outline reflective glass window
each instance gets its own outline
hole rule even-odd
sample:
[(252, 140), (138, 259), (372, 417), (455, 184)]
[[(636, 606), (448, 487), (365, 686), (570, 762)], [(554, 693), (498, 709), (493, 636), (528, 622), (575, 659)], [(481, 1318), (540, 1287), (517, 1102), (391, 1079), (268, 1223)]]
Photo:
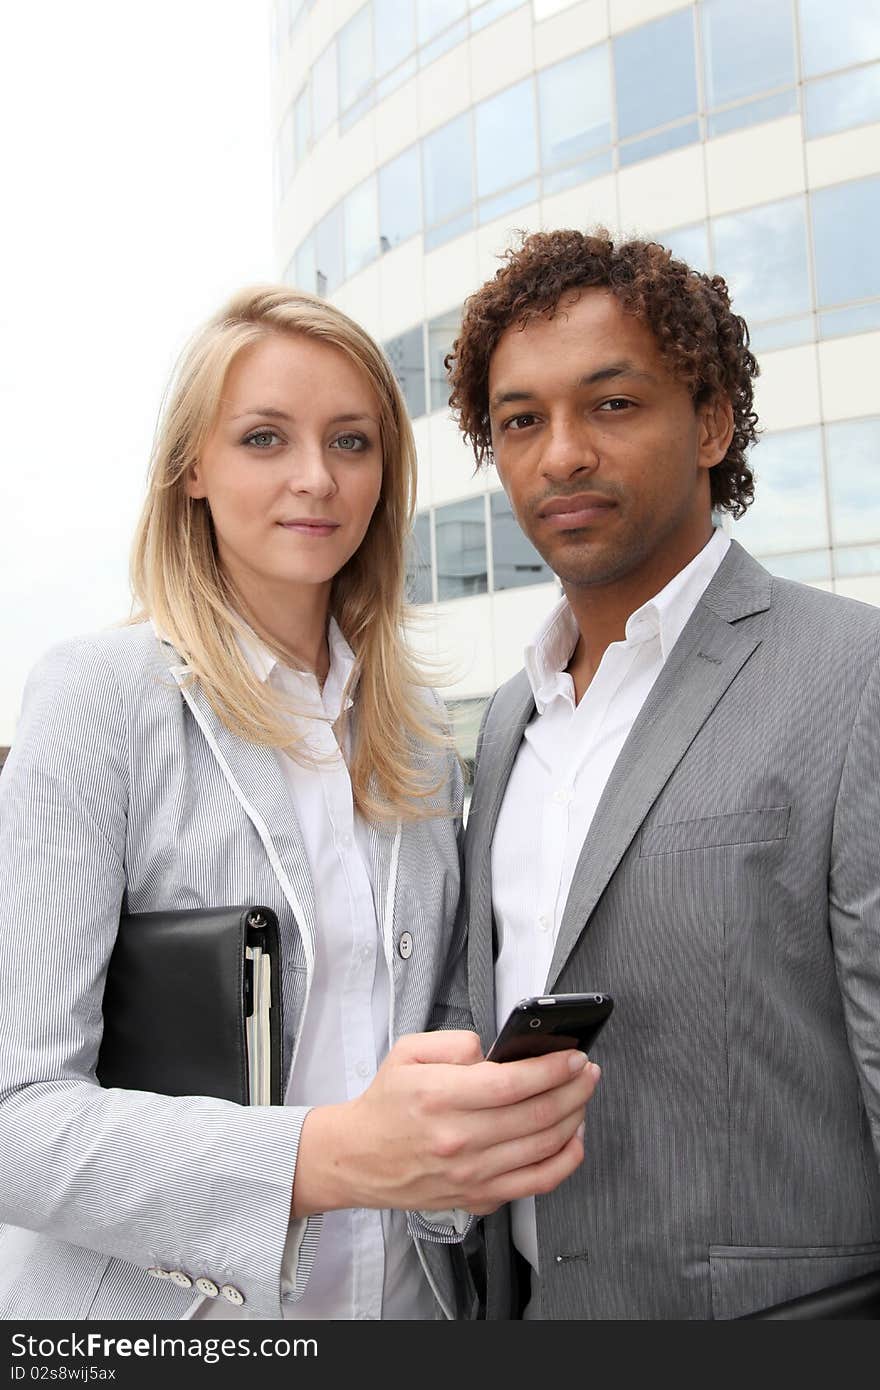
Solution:
[(311, 110), (308, 87), (306, 85), (297, 98), (294, 105), (296, 158), (297, 164), (304, 158), (311, 142)]
[(523, 533), (515, 519), (506, 495), (503, 491), (490, 494), (490, 508), (492, 532), (493, 564), (493, 587), (495, 591), (553, 581), (554, 575)]
[(798, 111), (798, 97), (796, 88), (792, 87), (787, 90), (779, 91), (767, 96), (735, 105), (710, 114), (707, 121), (708, 134), (710, 138), (752, 125), (794, 114)]
[(733, 523), (733, 534), (747, 549), (758, 555), (822, 547), (829, 545), (822, 463), (821, 430), (817, 427), (768, 434), (761, 437), (748, 457), (755, 474), (755, 499), (743, 518)]
[(538, 92), (541, 138), (541, 163), (543, 169), (552, 169), (580, 160), (611, 142), (610, 54), (607, 44), (602, 44), (543, 70), (538, 75)]
[(336, 51), (335, 44), (331, 42), (314, 64), (311, 77), (313, 126), (314, 136), (317, 140), (337, 118), (338, 110), (338, 89)]
[(426, 226), (431, 227), (442, 223), (469, 209), (473, 201), (473, 183), (471, 141), (471, 117), (468, 111), (427, 136), (422, 143), (423, 165), (423, 185)]
[(880, 225), (880, 176), (819, 189), (811, 196), (818, 299), (821, 307), (880, 295), (880, 258), (877, 247), (877, 230)]
[(707, 101), (710, 108), (743, 99), (769, 89), (793, 84), (796, 80), (793, 0), (704, 0), (701, 10)]
[(458, 311), (452, 311), (432, 319), (428, 324), (428, 350), (430, 393), (430, 410), (434, 411), (448, 406), (449, 386), (445, 364), (445, 357), (451, 350), (460, 328), (460, 315)]
[(700, 137), (699, 122), (695, 120), (675, 125), (638, 140), (627, 142), (619, 147), (619, 160), (622, 167), (640, 160), (652, 158), (658, 155), (698, 141)]
[(375, 176), (371, 176), (351, 192), (344, 201), (345, 276), (350, 276), (371, 262), (379, 254), (378, 227), (377, 184)]
[(688, 8), (615, 37), (613, 45), (619, 136), (625, 138), (695, 113), (697, 106), (693, 9)]
[(313, 294), (317, 292), (317, 271), (314, 234), (310, 234), (300, 246), (297, 251), (294, 259), (295, 275), (295, 283), (297, 287)]
[(416, 44), (415, 9), (414, 0), (373, 0), (373, 8), (375, 39), (375, 58), (377, 75), (382, 76), (391, 71), (412, 52)]
[(280, 188), (282, 196), (286, 190), (292, 176), (295, 165), (295, 135), (294, 112), (293, 108), (289, 108), (284, 117), (279, 131), (277, 145), (277, 156)]
[(868, 546), (866, 547), (841, 548), (835, 549), (834, 558), (835, 570), (838, 577), (874, 574), (880, 572), (880, 546)]
[(800, 0), (801, 37), (805, 75), (810, 76), (880, 57), (880, 7), (875, 0), (844, 0), (832, 5), (828, 0)]
[(864, 123), (880, 121), (880, 62), (868, 66), (807, 84), (805, 90), (805, 126), (807, 138), (816, 138)]
[(487, 557), (484, 498), (478, 497), (435, 509), (434, 513), (438, 600), (442, 600), (487, 592)]
[(338, 35), (339, 109), (345, 111), (355, 104), (369, 89), (373, 81), (373, 40), (371, 7), (365, 4), (340, 31)]
[(827, 448), (832, 520), (832, 535), (835, 544), (875, 542), (880, 540), (880, 418), (833, 423), (827, 427)]
[(478, 32), (499, 18), (517, 8), (522, 4), (524, 0), (490, 0), (476, 8), (471, 0), (471, 32)]
[(799, 197), (715, 219), (712, 224), (714, 243), (714, 270), (725, 278), (732, 293), (734, 310), (750, 321), (776, 318), (809, 310), (811, 306), (804, 199)]
[(424, 44), (449, 25), (465, 16), (468, 8), (467, 0), (416, 0), (417, 12), (418, 42)]
[(707, 274), (709, 270), (708, 237), (708, 228), (705, 221), (697, 224), (673, 229), (659, 234), (657, 240), (664, 246), (670, 250), (674, 258), (682, 261), (692, 269)]
[(421, 186), (419, 145), (414, 145), (381, 168), (378, 175), (380, 245), (383, 252), (389, 250), (418, 231), (421, 226)]
[(432, 582), (430, 532), (430, 515), (427, 511), (416, 515), (412, 532), (407, 547), (407, 595), (411, 603), (416, 604), (430, 603), (433, 597)]
[(488, 197), (535, 174), (537, 166), (537, 151), (534, 86), (530, 78), (477, 105), (474, 110), (478, 197)]
[(331, 294), (341, 283), (344, 277), (343, 240), (343, 221), (342, 204), (337, 204), (315, 227), (315, 247), (316, 277), (318, 292), (322, 294)]
[(827, 548), (786, 554), (762, 555), (761, 562), (772, 574), (801, 583), (809, 583), (817, 581), (829, 581), (831, 577), (831, 553)]
[(464, 41), (468, 35), (468, 25), (467, 20), (463, 19), (451, 27), (442, 32), (439, 36), (421, 48), (419, 54), (419, 64), (422, 68), (433, 62), (451, 49)]
[(426, 402), (423, 326), (419, 326), (385, 343), (385, 351), (404, 396), (410, 416), (414, 418), (425, 414)]

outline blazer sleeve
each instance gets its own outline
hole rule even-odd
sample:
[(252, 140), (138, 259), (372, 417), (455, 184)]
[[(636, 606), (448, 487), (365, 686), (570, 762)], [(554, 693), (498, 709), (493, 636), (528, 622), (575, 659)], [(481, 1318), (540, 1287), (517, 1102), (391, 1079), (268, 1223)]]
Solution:
[[(308, 1109), (291, 1107), (245, 1108), (212, 1098), (176, 1097), (98, 1087), (94, 1073), (101, 1037), (104, 981), (126, 887), (126, 818), (137, 813), (138, 786), (129, 784), (131, 717), (98, 642), (84, 640), (55, 649), (39, 664), (28, 683), (14, 745), (0, 780), (0, 1116), (0, 1220), (105, 1253), (144, 1268), (177, 1269), (237, 1288), (256, 1317), (280, 1318), (281, 1276), (299, 1134)], [(149, 758), (149, 749), (139, 747), (137, 761)], [(314, 1248), (317, 1233), (303, 1243)]]
[(877, 842), (880, 823), (880, 662), (876, 663), (864, 688), (848, 745), (835, 808), (829, 881), (829, 919), (851, 1050), (856, 1065), (876, 1155), (880, 1164), (880, 849)]

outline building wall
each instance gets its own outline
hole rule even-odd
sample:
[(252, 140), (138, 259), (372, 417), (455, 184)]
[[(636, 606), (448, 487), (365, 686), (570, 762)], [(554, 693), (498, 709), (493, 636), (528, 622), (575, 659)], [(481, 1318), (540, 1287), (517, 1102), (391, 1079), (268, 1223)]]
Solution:
[(474, 475), (473, 461), (448, 417), (441, 362), (453, 339), (463, 301), (493, 270), (518, 230), (603, 224), (616, 234), (656, 237), (697, 268), (726, 276), (762, 367), (756, 402), (765, 432), (754, 453), (758, 501), (731, 532), (776, 572), (880, 604), (880, 255), (880, 9), (875, 0), (678, 0), (482, 0), (283, 0), (276, 9), (277, 235), (280, 268), (288, 282), (326, 294), (383, 342), (407, 394), (419, 449), (419, 504), (413, 582), (422, 607), (416, 642), (451, 673), (450, 694), (469, 701), (483, 697), (520, 665), (523, 642), (558, 596), (556, 582), (517, 532), (492, 470)]

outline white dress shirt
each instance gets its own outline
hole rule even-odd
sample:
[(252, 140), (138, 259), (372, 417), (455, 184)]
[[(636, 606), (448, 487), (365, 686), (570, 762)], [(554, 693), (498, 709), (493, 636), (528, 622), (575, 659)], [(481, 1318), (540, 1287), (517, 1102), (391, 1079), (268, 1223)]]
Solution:
[[(322, 691), (314, 675), (282, 666), (256, 638), (240, 644), (254, 672), (290, 697), (296, 708), (295, 726), (316, 761), (304, 765), (278, 752), (307, 857), (315, 892), (316, 940), (314, 973), (298, 1047), (285, 1098), (287, 1104), (313, 1106), (356, 1099), (368, 1086), (389, 1049), (392, 979), (381, 940), (369, 866), (367, 826), (354, 807), (350, 777), (334, 725), (352, 704), (351, 691), (346, 690), (355, 659), (336, 622), (331, 619), (328, 632), (330, 668)], [(408, 1231), (405, 1212), (347, 1209), (324, 1213), (317, 1253), (303, 1297), (283, 1303), (285, 1319), (434, 1319), (439, 1313)], [(203, 1304), (195, 1319), (246, 1317), (246, 1311), (218, 1301)], [(285, 1251), (284, 1267), (295, 1261), (302, 1223), (293, 1223)]]
[[(729, 547), (729, 538), (717, 529), (702, 551), (657, 594), (628, 617), (624, 640), (610, 644), (580, 702), (576, 702), (573, 680), (566, 670), (579, 638), (578, 626), (567, 600), (562, 598), (525, 651), (525, 665), (538, 711), (526, 728), (506, 789), (495, 832), (491, 856), (493, 907), (500, 945), (496, 968), (496, 1009), (499, 1028), (518, 999), (544, 993), (558, 930), (581, 849), (614, 764), (656, 679)], [(533, 1198), (512, 1203), (513, 1242), (535, 1270), (539, 1269)], [(611, 982), (598, 981), (595, 988), (611, 988)]]

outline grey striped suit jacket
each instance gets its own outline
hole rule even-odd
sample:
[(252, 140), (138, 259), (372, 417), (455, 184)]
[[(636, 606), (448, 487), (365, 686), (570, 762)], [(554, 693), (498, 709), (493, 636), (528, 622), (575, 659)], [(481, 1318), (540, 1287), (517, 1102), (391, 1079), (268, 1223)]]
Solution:
[[(604, 1077), (586, 1115), (585, 1161), (574, 1176), (537, 1202), (541, 1318), (731, 1318), (880, 1266), (880, 610), (775, 579), (734, 543), (666, 663), (616, 763), (582, 849), (563, 915), (546, 991), (603, 990), (615, 996), (616, 1010), (593, 1050)], [(534, 704), (523, 672), (499, 690), (484, 721), (465, 844), (471, 1006), (485, 1045), (495, 1032), (490, 847), (508, 775)], [(517, 1316), (507, 1215), (487, 1219), (488, 1317)]]
[[(309, 988), (313, 956), (315, 890), (277, 755), (236, 739), (217, 719), (197, 685), (185, 685), (177, 654), (144, 624), (61, 645), (41, 661), (28, 683), (21, 719), (0, 784), (0, 1198), (0, 1309), (3, 1318), (181, 1318), (195, 1293), (147, 1274), (151, 1266), (235, 1286), (257, 1318), (282, 1317), (280, 1272), (303, 1107), (245, 1108), (208, 1098), (176, 1098), (98, 1088), (93, 1075), (102, 1032), (102, 987), (120, 913), (258, 902), (275, 909), (281, 926), (285, 1063), (289, 1072)], [(377, 910), (394, 970), (394, 1034), (423, 1030), (432, 1014), (439, 1025), (470, 1026), (467, 1013), (434, 997), (453, 941), (459, 888), (461, 778), (453, 757), (425, 752), (443, 786), (437, 800), (451, 815), (369, 832)], [(457, 1252), (435, 1244), (423, 1256), (445, 1312), (456, 1313), (450, 1263)], [(293, 1297), (304, 1287), (320, 1233), (320, 1216), (305, 1224)], [(412, 934), (412, 951), (405, 960), (395, 946), (404, 929)]]

